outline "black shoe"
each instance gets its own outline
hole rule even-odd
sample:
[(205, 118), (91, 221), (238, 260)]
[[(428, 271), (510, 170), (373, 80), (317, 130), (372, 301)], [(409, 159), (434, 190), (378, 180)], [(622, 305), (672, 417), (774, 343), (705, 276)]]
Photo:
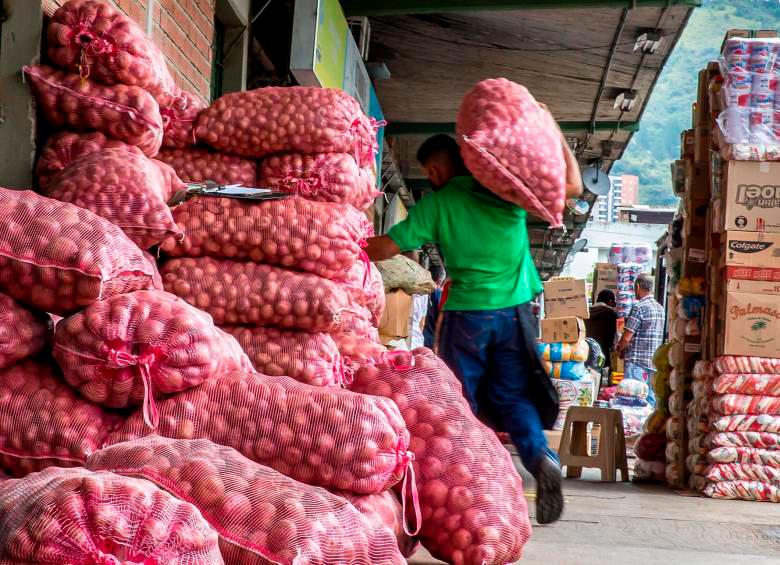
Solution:
[(536, 519), (539, 524), (549, 524), (557, 521), (560, 517), (563, 511), (564, 502), (562, 491), (562, 476), (560, 468), (549, 456), (543, 456), (541, 461), (534, 475), (536, 482)]

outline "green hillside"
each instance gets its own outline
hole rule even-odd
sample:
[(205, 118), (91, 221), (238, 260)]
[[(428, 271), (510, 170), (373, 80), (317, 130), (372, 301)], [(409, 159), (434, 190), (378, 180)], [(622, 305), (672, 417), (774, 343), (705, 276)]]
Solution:
[(622, 159), (614, 165), (613, 174), (634, 174), (640, 177), (640, 200), (642, 204), (659, 205), (676, 204), (676, 199), (671, 192), (669, 162), (679, 157), (680, 132), (690, 126), (691, 116), (691, 106), (696, 96), (697, 72), (717, 56), (725, 31), (732, 28), (759, 29), (780, 29), (780, 2), (774, 0), (704, 0), (702, 7), (695, 10), (681, 39), (661, 75), (642, 119), (640, 131), (634, 136)]

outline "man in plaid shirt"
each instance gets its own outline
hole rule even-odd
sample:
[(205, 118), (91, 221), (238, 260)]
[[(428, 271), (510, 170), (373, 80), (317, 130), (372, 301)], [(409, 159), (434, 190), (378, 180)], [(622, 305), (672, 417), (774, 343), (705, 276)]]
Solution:
[(639, 380), (647, 384), (650, 389), (648, 400), (655, 406), (655, 396), (652, 386), (655, 369), (653, 362), (653, 356), (656, 350), (662, 343), (665, 314), (663, 308), (653, 297), (654, 280), (650, 275), (640, 274), (637, 278), (635, 284), (635, 293), (637, 300), (625, 322), (623, 333), (617, 347), (617, 351), (623, 356), (625, 362), (624, 373), (624, 378)]

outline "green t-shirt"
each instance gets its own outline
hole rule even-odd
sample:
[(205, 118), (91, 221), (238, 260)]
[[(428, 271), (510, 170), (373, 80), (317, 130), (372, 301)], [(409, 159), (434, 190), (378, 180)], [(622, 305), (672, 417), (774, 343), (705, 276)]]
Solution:
[(471, 176), (460, 176), (454, 178), (440, 190), (421, 199), (410, 211), (407, 219), (391, 228), (388, 234), (403, 251), (419, 249), (423, 244), (431, 242), (437, 243), (446, 263), (446, 267), (452, 282), (445, 310), (493, 310), (519, 305), (530, 301), (542, 291), (542, 285), (531, 255), (526, 224), (527, 211), (501, 199), (480, 185)]

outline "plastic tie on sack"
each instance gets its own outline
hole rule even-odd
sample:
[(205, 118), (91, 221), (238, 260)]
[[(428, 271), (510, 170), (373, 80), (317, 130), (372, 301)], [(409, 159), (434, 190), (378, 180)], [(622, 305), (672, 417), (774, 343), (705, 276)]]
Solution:
[(354, 369), (351, 365), (351, 360), (345, 356), (339, 356), (339, 364), (337, 370), (337, 379), (339, 384), (342, 388), (346, 388), (354, 382)]
[[(408, 371), (415, 367), (416, 361), (415, 357), (410, 352), (400, 351), (392, 351), (387, 353), (387, 362), (395, 371)], [(409, 356), (409, 360), (403, 358)]]
[(142, 407), (144, 421), (150, 428), (155, 429), (159, 423), (159, 413), (155, 402), (153, 393), (150, 366), (155, 360), (155, 355), (152, 353), (143, 356), (139, 356), (111, 349), (107, 357), (107, 367), (115, 369), (127, 368), (133, 366), (137, 366), (141, 375), (144, 388), (143, 409)]
[[(403, 530), (408, 536), (413, 537), (420, 533), (422, 523), (422, 519), (418, 489), (416, 483), (416, 477), (413, 463), (415, 459), (415, 455), (410, 451), (403, 451), (400, 439), (397, 448), (399, 461), (398, 466), (404, 468), (404, 475), (402, 481), (401, 499), (402, 504), (403, 524)], [(408, 522), (408, 503), (407, 492), (411, 493), (413, 507), (415, 514), (415, 523), (416, 529), (412, 532)]]

